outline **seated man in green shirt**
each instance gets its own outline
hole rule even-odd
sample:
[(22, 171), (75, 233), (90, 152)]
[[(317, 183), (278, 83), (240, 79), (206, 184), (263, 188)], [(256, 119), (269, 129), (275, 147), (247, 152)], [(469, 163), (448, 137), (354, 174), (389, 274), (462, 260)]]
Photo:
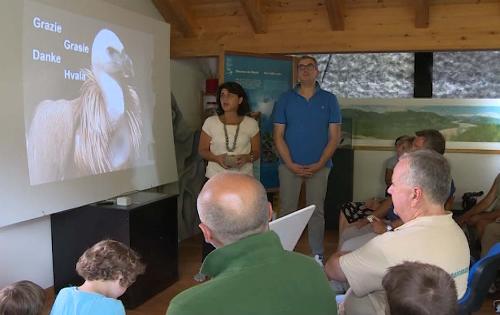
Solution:
[(284, 250), (277, 235), (268, 229), (268, 222), (271, 216), (272, 209), (263, 186), (253, 177), (235, 173), (224, 173), (212, 177), (205, 185), (200, 193), (197, 203), (200, 220), (200, 227), (206, 240), (217, 248), (206, 257), (201, 269), (202, 274), (208, 275), (211, 279), (179, 294), (170, 303), (167, 314), (172, 315), (250, 314), (299, 315), (337, 314), (335, 298), (322, 269), (313, 259), (301, 254)]

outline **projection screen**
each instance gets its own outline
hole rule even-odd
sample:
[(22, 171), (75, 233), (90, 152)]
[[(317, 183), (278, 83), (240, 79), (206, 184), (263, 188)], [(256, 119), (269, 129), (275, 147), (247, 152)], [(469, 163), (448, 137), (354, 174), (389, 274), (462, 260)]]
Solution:
[(0, 56), (3, 72), (0, 78), (0, 94), (3, 99), (3, 113), (0, 117), (0, 192), (5, 202), (0, 203), (0, 227), (116, 196), (130, 191), (139, 190), (177, 181), (177, 176), (170, 107), (169, 25), (100, 1), (28, 0), (7, 0), (0, 3), (0, 32), (3, 42)]

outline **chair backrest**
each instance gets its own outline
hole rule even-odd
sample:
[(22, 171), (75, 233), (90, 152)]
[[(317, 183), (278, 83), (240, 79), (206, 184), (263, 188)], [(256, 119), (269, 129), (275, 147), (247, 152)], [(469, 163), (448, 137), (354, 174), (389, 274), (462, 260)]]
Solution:
[(487, 255), (476, 262), (472, 267), (469, 272), (467, 290), (463, 297), (458, 301), (460, 314), (469, 314), (472, 312), (479, 310), (486, 296), (491, 285), (495, 280), (497, 272), (500, 268), (500, 242), (497, 242), (490, 250)]

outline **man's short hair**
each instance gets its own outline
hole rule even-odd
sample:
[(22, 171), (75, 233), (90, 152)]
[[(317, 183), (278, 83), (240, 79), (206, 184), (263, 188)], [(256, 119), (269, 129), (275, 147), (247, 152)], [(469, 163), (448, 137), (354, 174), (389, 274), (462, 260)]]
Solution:
[(216, 198), (212, 199), (208, 202), (198, 200), (198, 206), (200, 218), (203, 223), (209, 227), (216, 236), (224, 245), (228, 245), (246, 237), (263, 232), (268, 229), (269, 215), (269, 204), (266, 191), (260, 182), (251, 176), (234, 173), (227, 173), (216, 175), (221, 180), (231, 180), (230, 176), (241, 176), (246, 178), (252, 186), (253, 194), (248, 194), (239, 197), (247, 202), (239, 209), (232, 209), (230, 204), (221, 202)]
[(395, 139), (394, 146), (396, 146), (404, 142), (406, 142), (413, 141), (414, 137), (413, 136), (405, 135), (401, 135)]
[(127, 288), (135, 282), (137, 276), (144, 273), (145, 268), (138, 253), (120, 242), (112, 240), (104, 240), (97, 243), (85, 251), (76, 264), (76, 270), (78, 274), (86, 280), (92, 281), (97, 280), (116, 280), (120, 279), (120, 285)]
[(386, 292), (391, 315), (426, 315), (435, 314), (448, 315), (457, 314), (457, 293), (455, 283), (451, 276), (444, 270), (439, 267), (433, 265), (416, 262), (406, 262), (389, 268), (388, 272), (383, 279), (382, 284)]
[(444, 137), (438, 130), (432, 129), (423, 129), (425, 130), (420, 130), (416, 132), (415, 133), (416, 136), (425, 138), (424, 144), (424, 148), (428, 149), (433, 150), (443, 155), (445, 151), (446, 141)]
[(24, 280), (12, 284), (0, 290), (0, 314), (13, 315), (38, 315), (42, 314), (43, 309), (45, 302), (45, 291), (40, 286), (30, 281)]
[(399, 137), (395, 140), (395, 146), (397, 149), (400, 145), (401, 146), (403, 150), (402, 151), (406, 153), (407, 152), (411, 151), (413, 142), (415, 137), (413, 136), (404, 135)]
[(431, 150), (423, 149), (408, 153), (399, 158), (399, 162), (406, 159), (409, 160), (409, 167), (406, 175), (405, 180), (408, 185), (421, 187), (427, 197), (436, 204), (444, 204), (447, 200), (450, 193), (451, 180), (450, 167), (448, 161), (440, 154)]
[(299, 58), (297, 61), (297, 65), (300, 61), (305, 60), (312, 60), (317, 69), (318, 64), (317, 59), (315, 57), (308, 55), (304, 55), (300, 57)]

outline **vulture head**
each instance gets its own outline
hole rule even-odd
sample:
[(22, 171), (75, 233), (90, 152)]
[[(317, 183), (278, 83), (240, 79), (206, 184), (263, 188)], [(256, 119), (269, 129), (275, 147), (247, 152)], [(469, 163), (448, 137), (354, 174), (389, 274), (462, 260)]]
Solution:
[(104, 100), (104, 107), (107, 112), (111, 124), (114, 125), (122, 118), (126, 110), (127, 79), (133, 76), (133, 66), (132, 61), (126, 53), (123, 44), (117, 35), (109, 29), (102, 29), (96, 35), (93, 42), (91, 60), (92, 65), (91, 68), (96, 81), (99, 86), (100, 94)]
[(101, 72), (107, 73), (108, 74), (116, 79), (134, 77), (133, 65), (132, 61), (126, 53), (123, 45), (121, 41), (115, 33), (107, 29), (99, 31), (94, 40), (92, 47), (92, 54), (91, 61), (94, 74)]

